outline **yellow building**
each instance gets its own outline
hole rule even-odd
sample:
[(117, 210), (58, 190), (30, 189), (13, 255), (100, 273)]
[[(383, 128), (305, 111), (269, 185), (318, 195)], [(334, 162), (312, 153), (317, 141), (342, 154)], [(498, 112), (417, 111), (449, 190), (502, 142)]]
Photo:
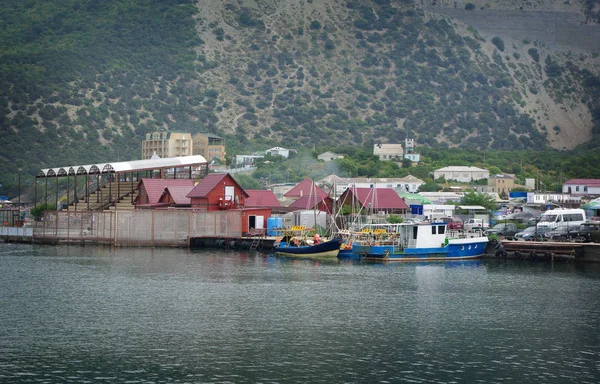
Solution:
[(494, 175), (490, 175), (488, 179), (488, 192), (494, 192), (500, 194), (504, 192), (507, 196), (514, 187), (514, 177), (510, 175), (506, 174), (498, 174)]
[(226, 153), (225, 150), (225, 143), (224, 139), (218, 136), (212, 134), (206, 133), (199, 133), (193, 136), (193, 155), (201, 155), (209, 162), (216, 158), (224, 162)]
[(187, 133), (171, 132), (155, 132), (146, 134), (146, 140), (142, 141), (142, 159), (150, 159), (155, 152), (161, 158), (188, 156), (192, 155), (193, 142), (191, 134)]

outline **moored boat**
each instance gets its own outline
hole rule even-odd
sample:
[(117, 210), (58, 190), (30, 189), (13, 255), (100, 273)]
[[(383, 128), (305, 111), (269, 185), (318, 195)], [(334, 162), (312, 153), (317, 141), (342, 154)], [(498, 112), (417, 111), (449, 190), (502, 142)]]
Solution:
[(366, 241), (354, 242), (352, 246), (353, 253), (361, 256), (363, 260), (370, 261), (446, 261), (479, 258), (483, 255), (489, 239), (478, 231), (471, 232), (459, 231), (449, 231), (445, 223), (441, 222), (422, 222), (420, 223), (405, 223), (394, 225), (394, 232), (379, 231), (378, 235), (374, 234), (370, 240)]
[(336, 238), (317, 244), (300, 243), (296, 245), (292, 242), (282, 241), (274, 247), (275, 253), (282, 256), (310, 257), (313, 258), (337, 258), (342, 242), (341, 238)]
[(322, 241), (317, 232), (311, 240), (307, 234), (313, 230), (302, 226), (293, 226), (292, 228), (282, 230), (283, 236), (279, 241), (274, 244), (274, 248), (275, 254), (283, 256), (290, 256), (310, 258), (336, 258), (340, 250), (342, 243), (342, 239), (337, 237), (327, 241)]

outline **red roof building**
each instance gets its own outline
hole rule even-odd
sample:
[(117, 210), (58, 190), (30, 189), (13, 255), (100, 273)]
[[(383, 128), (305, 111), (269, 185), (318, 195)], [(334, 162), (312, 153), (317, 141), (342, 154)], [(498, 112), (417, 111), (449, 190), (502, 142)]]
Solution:
[(296, 200), (304, 196), (316, 196), (322, 198), (329, 195), (316, 185), (316, 183), (311, 180), (306, 178), (294, 187), (284, 194), (284, 198), (285, 197), (289, 199)]
[(230, 174), (213, 173), (206, 176), (186, 195), (191, 199), (191, 208), (202, 209), (209, 211), (229, 209), (236, 208), (240, 208), (245, 206), (248, 195)]
[(166, 187), (188, 187), (189, 189), (193, 188), (194, 181), (190, 179), (161, 179), (143, 178), (138, 184), (139, 195), (136, 197), (135, 202), (136, 208), (147, 206), (157, 205)]
[(291, 204), (290, 203), (289, 208), (297, 210), (311, 210), (315, 209), (326, 212), (331, 213), (333, 205), (333, 199), (327, 195), (320, 198), (316, 196), (307, 195), (300, 198)]
[(191, 204), (191, 199), (187, 195), (195, 187), (192, 185), (188, 186), (167, 186), (159, 200), (159, 204), (165, 204), (166, 206), (189, 207)]
[(402, 198), (391, 188), (347, 188), (338, 200), (338, 204), (351, 206), (354, 202), (356, 208), (364, 210), (368, 214), (375, 212), (383, 212), (387, 214), (405, 214), (409, 208)]
[(273, 192), (274, 191), (268, 190), (245, 190), (249, 196), (246, 200), (246, 208), (277, 208), (282, 207), (280, 203)]
[(600, 179), (572, 179), (567, 181), (563, 184), (562, 189), (563, 193), (567, 194), (576, 195), (585, 195), (600, 196)]

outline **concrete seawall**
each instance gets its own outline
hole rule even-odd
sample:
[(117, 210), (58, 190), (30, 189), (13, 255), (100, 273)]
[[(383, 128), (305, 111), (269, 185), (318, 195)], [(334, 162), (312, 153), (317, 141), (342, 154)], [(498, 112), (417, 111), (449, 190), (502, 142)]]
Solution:
[(485, 36), (492, 36), (497, 35), (510, 37), (517, 40), (526, 39), (532, 41), (539, 41), (565, 49), (579, 49), (587, 51), (600, 50), (600, 24), (587, 24), (580, 14), (572, 12), (504, 10), (492, 10), (488, 9), (468, 11), (459, 8), (437, 7), (423, 7), (427, 13), (437, 13), (454, 18), (474, 27)]

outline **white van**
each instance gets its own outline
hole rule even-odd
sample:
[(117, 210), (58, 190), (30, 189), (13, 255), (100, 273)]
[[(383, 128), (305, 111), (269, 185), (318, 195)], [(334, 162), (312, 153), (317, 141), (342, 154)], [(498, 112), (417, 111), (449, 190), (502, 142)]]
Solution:
[(546, 230), (567, 230), (573, 228), (578, 228), (582, 223), (586, 221), (586, 215), (584, 209), (564, 209), (561, 208), (550, 210), (542, 213), (540, 220), (537, 224), (537, 229), (542, 228)]

